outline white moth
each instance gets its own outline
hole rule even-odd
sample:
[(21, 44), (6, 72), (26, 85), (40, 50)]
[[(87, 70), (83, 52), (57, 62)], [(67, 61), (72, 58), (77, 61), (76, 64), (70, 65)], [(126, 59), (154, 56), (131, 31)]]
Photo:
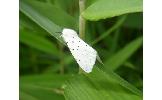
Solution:
[(96, 50), (94, 49), (86, 43), (81, 39), (79, 37), (75, 31), (71, 29), (63, 29), (62, 33), (61, 37), (62, 36), (64, 41), (65, 41), (67, 45), (70, 50), (70, 51), (79, 65), (85, 72), (90, 73), (92, 70), (96, 60), (97, 54)]

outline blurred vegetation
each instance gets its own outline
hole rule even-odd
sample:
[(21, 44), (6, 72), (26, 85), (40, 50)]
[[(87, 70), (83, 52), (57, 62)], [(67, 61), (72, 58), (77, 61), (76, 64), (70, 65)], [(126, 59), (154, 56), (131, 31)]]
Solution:
[(143, 50), (142, 46), (143, 26), (142, 1), (143, 0), (87, 0), (86, 5), (86, 10), (81, 14), (86, 20), (86, 26), (85, 41), (91, 45), (97, 50), (104, 64), (97, 63), (91, 74), (78, 74), (79, 67), (62, 40), (57, 32), (61, 32), (64, 27), (70, 28), (78, 31), (79, 19), (79, 7), (78, 0), (20, 0), (20, 35), (19, 39), (20, 49), (19, 53), (20, 59), (19, 68), (20, 74), (20, 100), (90, 100), (142, 100), (143, 78)]

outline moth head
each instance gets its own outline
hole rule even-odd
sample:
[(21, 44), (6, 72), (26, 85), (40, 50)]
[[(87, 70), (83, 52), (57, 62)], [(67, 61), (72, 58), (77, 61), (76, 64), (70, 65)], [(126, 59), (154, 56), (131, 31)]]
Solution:
[(78, 36), (76, 31), (75, 31), (71, 29), (64, 28), (62, 32), (62, 36), (67, 37), (69, 37)]

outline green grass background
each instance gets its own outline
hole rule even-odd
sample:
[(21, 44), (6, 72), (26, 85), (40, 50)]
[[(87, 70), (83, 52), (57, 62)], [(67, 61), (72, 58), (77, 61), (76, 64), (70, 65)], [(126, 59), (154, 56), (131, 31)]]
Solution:
[(73, 29), (78, 32), (79, 10), (78, 0), (20, 0), (20, 30), (19, 41), (20, 46), (19, 49), (20, 61), (19, 65), (20, 77), (20, 100), (90, 100), (142, 100), (143, 82), (143, 50), (142, 46), (143, 32), (142, 0), (136, 0), (132, 1), (128, 0), (87, 0), (86, 5), (86, 10), (81, 14), (86, 20), (86, 28), (85, 41), (97, 50), (104, 64), (104, 65), (97, 62), (91, 74), (78, 74), (79, 67), (62, 40), (56, 32), (61, 31), (65, 27)]

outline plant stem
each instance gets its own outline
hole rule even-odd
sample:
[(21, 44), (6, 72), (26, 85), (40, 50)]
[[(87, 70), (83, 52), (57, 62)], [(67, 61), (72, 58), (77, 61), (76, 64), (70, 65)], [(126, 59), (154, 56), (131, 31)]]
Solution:
[(82, 11), (83, 12), (85, 8), (85, 1), (87, 0), (79, 0), (79, 8), (80, 12), (79, 21), (79, 34), (80, 38), (84, 39), (85, 37), (85, 20), (81, 15)]
[[(85, 4), (86, 0), (79, 0), (79, 8), (80, 12), (79, 21), (79, 34), (80, 38), (84, 40), (85, 38), (85, 27), (86, 21), (81, 15), (81, 14), (85, 9)], [(83, 72), (81, 68), (79, 66), (79, 74)]]
[(60, 66), (61, 64), (60, 69), (60, 74), (64, 74), (64, 57), (62, 56), (64, 56), (63, 52), (64, 46), (60, 43), (59, 42), (60, 53), (60, 57), (61, 55), (60, 60)]

